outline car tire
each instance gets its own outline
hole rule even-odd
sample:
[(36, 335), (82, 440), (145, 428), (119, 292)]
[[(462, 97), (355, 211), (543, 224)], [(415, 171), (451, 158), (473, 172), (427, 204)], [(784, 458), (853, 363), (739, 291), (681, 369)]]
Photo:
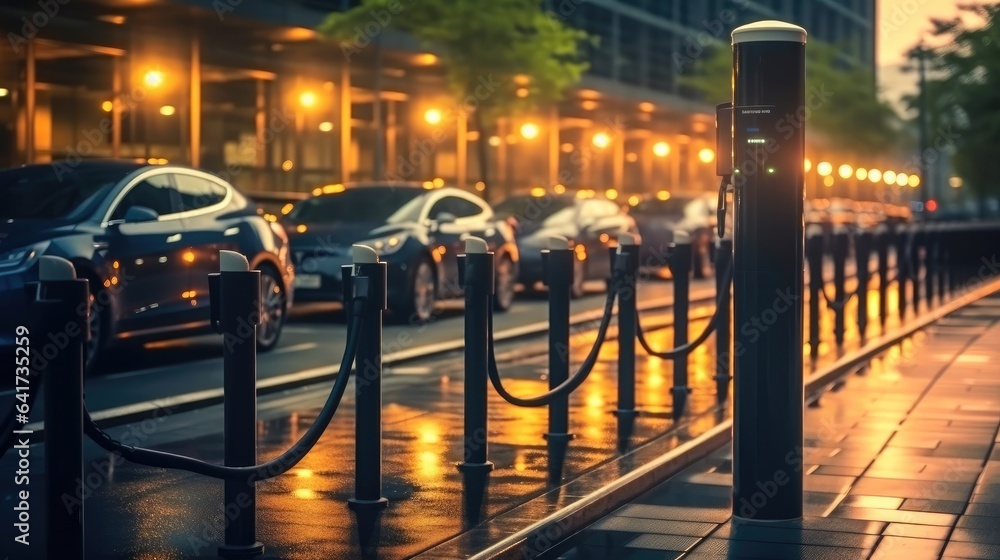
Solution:
[(408, 280), (408, 285), (403, 297), (389, 305), (398, 322), (422, 324), (429, 322), (433, 317), (433, 313), (435, 308), (436, 282), (433, 265), (427, 257), (421, 257), (413, 266), (413, 271)]
[(571, 297), (574, 299), (578, 299), (584, 297), (586, 293), (585, 289), (587, 269), (587, 261), (578, 259), (574, 254), (573, 279), (571, 286)]
[(261, 269), (261, 311), (260, 322), (257, 328), (257, 349), (261, 352), (267, 352), (271, 350), (278, 344), (283, 328), (287, 313), (287, 297), (286, 290), (277, 271), (270, 267), (264, 265)]
[(91, 292), (90, 297), (90, 303), (89, 324), (90, 336), (84, 345), (84, 368), (85, 376), (91, 376), (97, 372), (102, 359), (107, 341), (107, 337), (109, 330), (109, 320), (104, 308), (96, 304), (100, 290), (95, 288), (101, 286), (94, 279), (90, 279)]
[(496, 263), (495, 278), (495, 296), (493, 302), (494, 310), (501, 312), (509, 310), (513, 303), (517, 281), (517, 266), (509, 256), (505, 255)]

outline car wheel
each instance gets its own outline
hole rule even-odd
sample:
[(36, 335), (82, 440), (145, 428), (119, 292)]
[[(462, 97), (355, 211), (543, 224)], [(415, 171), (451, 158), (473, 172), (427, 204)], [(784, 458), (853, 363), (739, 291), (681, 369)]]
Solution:
[[(97, 294), (92, 291), (90, 295), (90, 311), (88, 320), (88, 324), (90, 332), (90, 338), (85, 343), (84, 371), (88, 376), (96, 371), (96, 365), (100, 359), (104, 348), (108, 333), (106, 320), (104, 310), (96, 304)], [(95, 286), (95, 282), (91, 281), (91, 286)]]
[(504, 255), (496, 265), (495, 277), (495, 286), (494, 309), (501, 312), (506, 311), (512, 306), (515, 295), (516, 277), (516, 267), (510, 257)]
[(575, 299), (583, 297), (586, 293), (585, 289), (586, 275), (587, 270), (586, 261), (578, 259), (574, 255), (573, 278), (571, 289), (571, 297)]
[(267, 266), (261, 269), (261, 308), (260, 323), (257, 328), (257, 349), (262, 352), (268, 351), (276, 346), (280, 337), (286, 315), (286, 294), (277, 272)]
[(435, 275), (431, 262), (425, 258), (421, 258), (414, 266), (408, 289), (406, 293), (409, 297), (394, 303), (392, 307), (394, 312), (398, 315), (398, 319), (402, 321), (425, 323), (431, 320), (435, 307)]

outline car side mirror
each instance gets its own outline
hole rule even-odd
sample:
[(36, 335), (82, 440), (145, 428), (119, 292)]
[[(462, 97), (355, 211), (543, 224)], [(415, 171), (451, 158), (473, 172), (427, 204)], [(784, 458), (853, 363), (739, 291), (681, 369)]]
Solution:
[(124, 219), (113, 221), (112, 224), (133, 223), (156, 221), (159, 216), (157, 212), (150, 208), (142, 206), (133, 206), (128, 208), (123, 218)]

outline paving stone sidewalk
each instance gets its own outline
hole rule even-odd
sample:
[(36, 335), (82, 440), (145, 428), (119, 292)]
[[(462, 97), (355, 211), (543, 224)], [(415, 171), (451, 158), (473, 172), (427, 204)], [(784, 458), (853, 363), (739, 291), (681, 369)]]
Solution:
[(993, 294), (944, 318), (873, 361), (863, 375), (852, 376), (839, 391), (824, 394), (818, 407), (806, 408), (804, 457), (805, 518), (797, 522), (734, 523), (732, 517), (732, 449), (730, 444), (588, 528), (547, 556), (564, 560), (634, 560), (678, 558), (857, 559), (1000, 558), (1000, 436), (1000, 294)]

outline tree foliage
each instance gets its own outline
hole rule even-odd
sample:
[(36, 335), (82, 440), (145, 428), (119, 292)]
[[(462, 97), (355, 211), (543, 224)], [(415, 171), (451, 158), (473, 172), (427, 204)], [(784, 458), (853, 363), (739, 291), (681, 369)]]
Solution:
[[(935, 77), (928, 80), (926, 88), (929, 128), (932, 137), (939, 131), (944, 130), (955, 139), (953, 163), (956, 171), (970, 187), (980, 194), (1000, 194), (1000, 170), (993, 158), (1000, 154), (1000, 4), (962, 5), (962, 10), (978, 17), (975, 27), (958, 18), (946, 20), (933, 20), (933, 34), (939, 38), (941, 46), (927, 50), (925, 54), (930, 74)], [(914, 96), (907, 99), (911, 107), (919, 108), (919, 98)], [(911, 58), (919, 58), (923, 47), (916, 47), (910, 53)]]
[[(802, 112), (808, 127), (821, 135), (829, 148), (863, 158), (893, 149), (898, 140), (897, 117), (891, 107), (878, 99), (873, 77), (868, 69), (844, 64), (836, 47), (811, 41), (806, 48), (806, 106)], [(732, 99), (732, 50), (721, 45), (707, 51), (697, 62), (692, 73), (681, 77), (681, 84), (691, 88), (705, 99), (714, 103)]]
[[(482, 169), (486, 169), (487, 138), (496, 118), (558, 100), (569, 87), (578, 82), (589, 67), (581, 52), (581, 43), (590, 39), (586, 33), (567, 25), (555, 15), (544, 11), (542, 0), (364, 0), (361, 5), (348, 11), (330, 14), (320, 27), (321, 32), (340, 41), (346, 53), (359, 50), (359, 45), (371, 42), (370, 30), (390, 27), (406, 32), (421, 41), (427, 48), (441, 53), (449, 85), (459, 109), (470, 113), (479, 130), (479, 152)], [(523, 98), (516, 93), (522, 87), (528, 89), (529, 95)]]

